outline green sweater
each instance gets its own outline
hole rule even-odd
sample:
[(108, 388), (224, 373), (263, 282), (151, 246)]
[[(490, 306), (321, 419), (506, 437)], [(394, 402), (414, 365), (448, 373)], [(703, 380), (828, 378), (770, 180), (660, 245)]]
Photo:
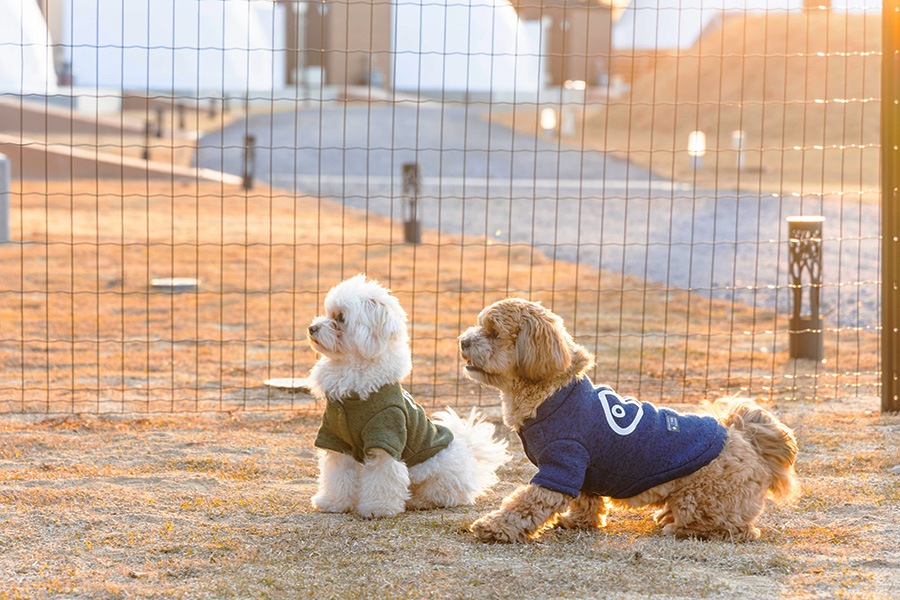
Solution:
[(396, 459), (402, 461), (409, 467), (414, 466), (427, 460), (449, 445), (454, 436), (447, 427), (434, 423), (428, 419), (424, 411), (401, 386), (398, 382), (385, 385), (364, 400), (355, 394), (336, 401), (328, 400), (321, 427), (314, 443), (318, 447), (350, 455), (360, 463), (364, 462), (367, 452), (376, 448), (382, 449)]

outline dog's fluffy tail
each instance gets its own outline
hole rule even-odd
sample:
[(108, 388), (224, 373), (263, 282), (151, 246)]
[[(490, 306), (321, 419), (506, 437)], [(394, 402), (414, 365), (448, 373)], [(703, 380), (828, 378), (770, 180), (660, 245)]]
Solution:
[(772, 480), (768, 488), (768, 495), (774, 500), (794, 500), (799, 494), (799, 487), (794, 467), (798, 451), (797, 443), (792, 431), (772, 414), (749, 399), (733, 397), (717, 400), (713, 407), (719, 420), (723, 425), (743, 432), (767, 465), (772, 475)]
[(484, 416), (479, 414), (473, 407), (468, 419), (463, 419), (450, 407), (433, 415), (433, 420), (449, 428), (456, 439), (460, 440), (473, 454), (477, 463), (476, 474), (477, 490), (483, 491), (495, 484), (498, 480), (496, 473), (497, 468), (509, 460), (510, 456), (507, 451), (507, 440), (494, 440), (495, 427), (484, 420)]

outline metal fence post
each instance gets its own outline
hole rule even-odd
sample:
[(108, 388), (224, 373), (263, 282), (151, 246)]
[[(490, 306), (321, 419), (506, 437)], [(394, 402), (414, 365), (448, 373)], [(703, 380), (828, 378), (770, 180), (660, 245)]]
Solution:
[(10, 195), (11, 173), (11, 167), (9, 159), (4, 155), (0, 153), (0, 243), (10, 242)]
[(406, 209), (406, 216), (404, 220), (404, 241), (408, 243), (421, 244), (421, 223), (418, 217), (418, 201), (420, 193), (421, 179), (421, 172), (418, 163), (404, 163), (402, 166), (402, 192)]
[(881, 339), (882, 395), (881, 407), (883, 412), (900, 412), (900, 325), (900, 148), (900, 62), (900, 0), (884, 0), (882, 15), (882, 43), (883, 47), (881, 88), (882, 92), (881, 113), (882, 196), (881, 204), (882, 224), (882, 320)]
[[(822, 258), (822, 232), (824, 217), (818, 216), (788, 217), (789, 235), (788, 259), (790, 276), (789, 285), (792, 291), (792, 309), (789, 324), (789, 354), (791, 358), (802, 358), (816, 360), (824, 359), (823, 328), (823, 321), (819, 311), (820, 301)], [(808, 275), (809, 307), (809, 315), (802, 314), (803, 296), (804, 286), (802, 282), (804, 273)]]

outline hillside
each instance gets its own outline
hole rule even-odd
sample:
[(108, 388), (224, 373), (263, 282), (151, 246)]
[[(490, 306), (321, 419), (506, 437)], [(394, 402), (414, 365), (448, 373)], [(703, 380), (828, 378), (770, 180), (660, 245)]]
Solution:
[[(585, 119), (578, 122), (575, 135), (563, 139), (568, 145), (612, 151), (661, 175), (691, 182), (696, 175), (698, 185), (786, 193), (828, 193), (878, 190), (879, 181), (879, 120), (881, 15), (849, 15), (820, 12), (812, 14), (755, 14), (727, 19), (721, 29), (709, 32), (690, 49), (657, 57), (655, 69), (636, 76), (630, 93), (606, 103), (605, 94), (589, 96)], [(699, 171), (695, 175), (687, 151), (688, 134), (695, 129), (706, 133), (708, 152)], [(746, 167), (738, 174), (731, 136), (736, 129), (745, 131)], [(534, 132), (534, 119), (521, 110), (516, 116), (517, 129)], [(502, 120), (511, 123), (509, 113)]]

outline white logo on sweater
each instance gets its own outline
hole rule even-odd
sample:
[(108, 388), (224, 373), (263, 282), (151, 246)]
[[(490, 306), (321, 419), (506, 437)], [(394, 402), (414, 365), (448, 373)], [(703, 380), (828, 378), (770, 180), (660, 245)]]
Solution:
[[(635, 430), (643, 415), (643, 408), (640, 402), (633, 398), (623, 398), (610, 391), (601, 391), (597, 393), (602, 405), (607, 422), (612, 430), (617, 434), (622, 436), (626, 436), (630, 434)], [(611, 395), (623, 404), (632, 404), (637, 405), (638, 409), (631, 423), (625, 427), (622, 427), (614, 420), (624, 418), (626, 415), (625, 408), (619, 404), (610, 407), (609, 401), (606, 395)]]

